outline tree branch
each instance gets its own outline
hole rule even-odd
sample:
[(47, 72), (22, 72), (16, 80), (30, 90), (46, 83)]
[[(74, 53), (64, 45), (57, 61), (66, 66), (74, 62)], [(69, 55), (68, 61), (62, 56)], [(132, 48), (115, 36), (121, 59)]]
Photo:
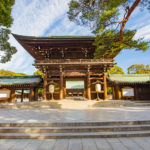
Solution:
[[(128, 7), (126, 7), (126, 12), (124, 16), (124, 18), (121, 25), (120, 32), (119, 41), (123, 40), (123, 30), (130, 16), (134, 10), (140, 2), (142, 0), (135, 0), (135, 1), (130, 8)], [(127, 13), (127, 14), (126, 15), (126, 13)]]

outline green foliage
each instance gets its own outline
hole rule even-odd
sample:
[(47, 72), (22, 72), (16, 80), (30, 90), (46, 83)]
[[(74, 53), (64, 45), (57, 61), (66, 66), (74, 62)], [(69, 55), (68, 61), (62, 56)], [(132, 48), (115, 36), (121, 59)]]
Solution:
[(150, 70), (150, 65), (149, 64), (144, 67), (149, 70)]
[(8, 43), (9, 38), (10, 30), (2, 28), (0, 28), (0, 52), (1, 50), (0, 55), (0, 63), (5, 63), (11, 60), (13, 53), (14, 55), (17, 51), (15, 47), (11, 46), (9, 42)]
[(103, 29), (110, 25), (111, 22), (115, 23), (118, 19), (119, 11), (118, 7), (125, 5), (123, 6), (127, 5), (128, 1), (129, 0), (108, 0), (106, 1), (102, 0), (98, 0), (99, 9), (98, 7), (97, 9), (97, 3), (93, 1), (92, 5), (89, 5), (90, 0), (71, 0), (69, 7), (68, 16), (71, 21), (73, 21), (78, 24), (87, 26), (88, 25), (91, 29), (95, 31), (96, 30), (99, 28)]
[(5, 63), (9, 61), (13, 57), (11, 56), (17, 52), (17, 51), (15, 47), (11, 46), (9, 42), (8, 43), (9, 38), (10, 30), (6, 28), (10, 27), (13, 21), (13, 18), (11, 16), (12, 7), (14, 4), (15, 0), (0, 0), (0, 63)]
[[(90, 27), (93, 31), (99, 31), (103, 32), (103, 31), (108, 29), (109, 28), (115, 28), (117, 27), (113, 25), (119, 24), (118, 23), (123, 20), (118, 20), (121, 18), (123, 19), (126, 12), (127, 12), (127, 8), (132, 5), (135, 1), (136, 0), (71, 0), (69, 4), (68, 18), (72, 21), (78, 24), (83, 25)], [(141, 1), (138, 6), (142, 8), (146, 8), (150, 9), (150, 0), (141, 0)]]
[(11, 71), (5, 70), (0, 70), (0, 76), (27, 76), (27, 74), (21, 73), (16, 73)]
[[(34, 75), (39, 75), (43, 77), (41, 78), (44, 78), (44, 74), (39, 70), (36, 70), (34, 73)], [(39, 94), (42, 94), (43, 92), (43, 88), (39, 88), (38, 91)]]
[(43, 92), (43, 88), (39, 88), (38, 91), (39, 94), (42, 94)]
[(108, 71), (107, 74), (124, 74), (124, 72), (122, 68), (118, 66), (115, 65), (115, 66)]
[(13, 21), (13, 18), (11, 16), (12, 7), (14, 4), (15, 0), (0, 0), (0, 26), (10, 27)]
[[(123, 49), (131, 49), (142, 50), (144, 51), (148, 49), (148, 42), (144, 42), (143, 39), (139, 39), (135, 40), (134, 37), (136, 33), (136, 31), (130, 30), (123, 30), (120, 35), (120, 32), (121, 28), (119, 29), (117, 28), (122, 26), (122, 22), (126, 22), (124, 19), (129, 10), (131, 5), (136, 1), (134, 0), (106, 0), (108, 1), (102, 0), (71, 0), (71, 1), (69, 5), (68, 18), (72, 21), (80, 25), (83, 25), (90, 28), (97, 36), (95, 41), (94, 44), (97, 48), (93, 57), (97, 59), (102, 57), (107, 58), (111, 58), (116, 56)], [(141, 1), (138, 6), (150, 8), (150, 0), (141, 0)], [(122, 18), (122, 20), (119, 19)], [(124, 38), (119, 38), (122, 37)]]
[(97, 47), (95, 52), (94, 54), (94, 58), (99, 59), (97, 58), (104, 57), (110, 58), (115, 56), (123, 49), (131, 49), (142, 50), (144, 51), (148, 49), (148, 42), (144, 42), (142, 39), (134, 40), (133, 37), (135, 36), (136, 32), (137, 31), (133, 31), (127, 30), (123, 31), (123, 37), (124, 37), (122, 41), (120, 41), (118, 40), (119, 32), (117, 31), (112, 30), (108, 30), (102, 33), (103, 34), (97, 35), (97, 36), (95, 40), (94, 45)]
[(150, 65), (146, 65), (146, 66), (143, 64), (133, 64), (135, 65), (131, 65), (128, 69), (128, 73), (131, 74), (149, 74), (150, 72)]
[(41, 75), (42, 77), (43, 78), (44, 78), (44, 74), (39, 70), (38, 70), (34, 72), (34, 75)]
[(107, 93), (110, 94), (112, 94), (112, 88), (110, 87), (107, 88)]

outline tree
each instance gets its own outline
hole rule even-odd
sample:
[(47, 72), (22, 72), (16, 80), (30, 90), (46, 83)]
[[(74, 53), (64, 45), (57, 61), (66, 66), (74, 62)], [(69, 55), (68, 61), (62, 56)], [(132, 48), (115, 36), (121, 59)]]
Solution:
[(147, 71), (148, 70), (150, 70), (150, 65), (148, 63), (146, 66)]
[(1, 0), (0, 3), (0, 63), (4, 63), (10, 61), (11, 58), (13, 54), (15, 54), (17, 51), (15, 47), (11, 46), (9, 42), (8, 43), (9, 38), (9, 34), (11, 33), (9, 29), (8, 29), (11, 25), (13, 21), (13, 18), (11, 16), (12, 7), (14, 4), (15, 0)]
[[(97, 58), (104, 57), (111, 58), (115, 56), (123, 49), (129, 49), (144, 50), (144, 51), (148, 49), (148, 42), (144, 42), (141, 38), (136, 40), (133, 38), (136, 32), (137, 31), (129, 30), (124, 30), (125, 26), (131, 15), (137, 6), (144, 6), (149, 7), (150, 3), (149, 4), (150, 0), (71, 0), (69, 7), (68, 16), (70, 20), (80, 25), (85, 25), (89, 27), (93, 32), (93, 33), (97, 35), (94, 45), (97, 47), (94, 57)], [(120, 10), (124, 10), (124, 15), (123, 13), (122, 18), (120, 21), (121, 15)], [(120, 25), (120, 29), (118, 29), (119, 27)]]
[(150, 65), (146, 65), (146, 66), (143, 64), (133, 64), (135, 65), (131, 65), (128, 69), (128, 73), (131, 74), (149, 74), (150, 72)]
[(122, 68), (118, 66), (115, 65), (115, 66), (108, 71), (107, 74), (124, 74), (124, 72)]
[(0, 76), (27, 76), (27, 74), (21, 73), (16, 73), (11, 71), (5, 70), (0, 70)]
[(41, 78), (44, 78), (44, 74), (39, 70), (38, 70), (34, 72), (34, 75), (39, 75), (43, 77)]
[[(39, 70), (38, 70), (34, 72), (34, 75), (39, 75), (43, 77), (41, 78), (44, 78), (44, 74)], [(39, 88), (38, 91), (39, 94), (42, 94), (43, 92), (43, 88)]]

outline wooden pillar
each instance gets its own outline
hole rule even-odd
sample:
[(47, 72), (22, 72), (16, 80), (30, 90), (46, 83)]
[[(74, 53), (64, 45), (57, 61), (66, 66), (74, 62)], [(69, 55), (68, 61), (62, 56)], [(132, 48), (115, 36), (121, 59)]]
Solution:
[(87, 75), (87, 96), (88, 100), (91, 100), (91, 89), (90, 84), (91, 86), (90, 75), (90, 66), (88, 66)]
[(122, 99), (122, 94), (120, 88), (118, 92), (119, 98), (120, 99)]
[(116, 84), (115, 86), (116, 92), (116, 99), (120, 100), (122, 98), (121, 93), (121, 89), (120, 91), (119, 85)]
[(34, 89), (32, 88), (30, 88), (29, 101), (29, 102), (34, 101)]
[(60, 100), (64, 99), (63, 98), (63, 75), (62, 66), (60, 66)]
[(43, 92), (43, 100), (47, 100), (47, 73), (44, 74), (44, 79)]
[(116, 94), (114, 85), (113, 84), (112, 91), (112, 99), (115, 100), (116, 98)]
[(10, 102), (13, 103), (14, 103), (15, 99), (15, 89), (12, 89), (11, 92)]
[(22, 89), (21, 94), (21, 102), (23, 102), (24, 90), (25, 89)]
[(139, 100), (138, 92), (138, 88), (136, 84), (134, 87), (134, 98), (135, 100)]
[(107, 83), (106, 74), (104, 74), (104, 99), (107, 99), (108, 98), (107, 93)]
[(38, 101), (38, 88), (35, 88), (34, 91), (34, 100), (37, 101)]
[(115, 84), (115, 99), (117, 99), (118, 101), (119, 97), (118, 92), (119, 90), (118, 85)]

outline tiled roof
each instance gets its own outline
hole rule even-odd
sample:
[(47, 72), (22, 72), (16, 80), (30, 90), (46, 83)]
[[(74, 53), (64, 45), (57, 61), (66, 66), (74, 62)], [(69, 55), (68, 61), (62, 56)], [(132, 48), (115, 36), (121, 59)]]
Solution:
[(117, 83), (150, 83), (150, 74), (109, 74), (107, 77), (109, 81)]
[(97, 36), (93, 35), (61, 35), (63, 36), (59, 35), (61, 36), (48, 36), (48, 38), (57, 38), (55, 39), (60, 38), (95, 38)]
[(15, 85), (30, 84), (38, 84), (43, 81), (42, 80), (41, 76), (0, 76), (0, 85)]
[(12, 34), (14, 37), (18, 39), (18, 38), (21, 39), (27, 39), (25, 38), (30, 39), (93, 39), (93, 40), (97, 37), (94, 35), (52, 35), (43, 37), (42, 35), (42, 37), (38, 36), (26, 36), (20, 35)]

